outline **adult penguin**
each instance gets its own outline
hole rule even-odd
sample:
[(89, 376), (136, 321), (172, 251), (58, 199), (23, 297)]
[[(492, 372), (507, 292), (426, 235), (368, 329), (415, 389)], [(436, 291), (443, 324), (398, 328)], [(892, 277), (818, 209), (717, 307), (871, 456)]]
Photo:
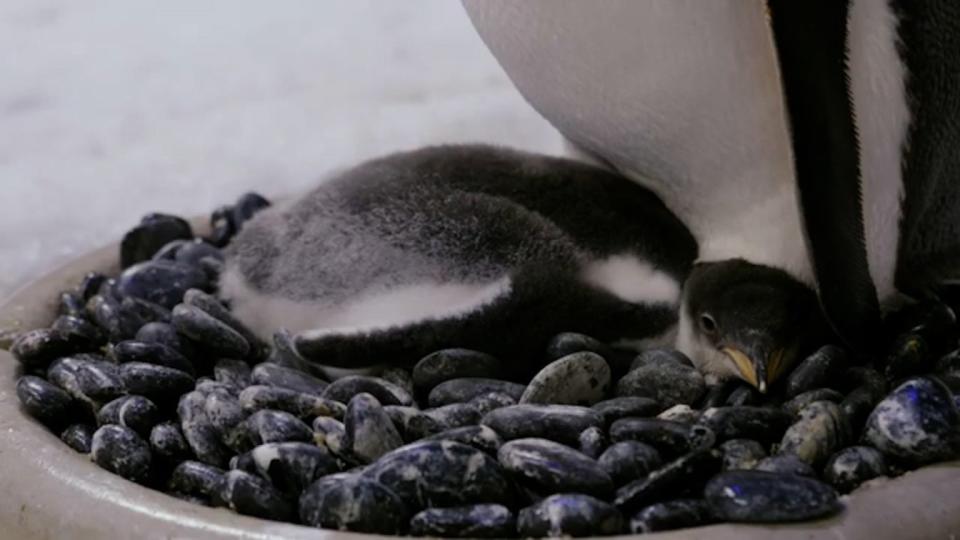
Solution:
[(876, 350), (882, 307), (922, 295), (955, 272), (960, 245), (960, 192), (956, 187), (960, 156), (955, 150), (960, 131), (960, 6), (949, 1), (869, 0), (716, 0), (613, 0), (601, 3), (547, 0), (463, 0), (476, 29), (525, 98), (564, 135), (574, 153), (617, 170), (654, 190), (692, 228), (701, 246), (701, 259), (685, 286), (677, 344), (704, 370), (737, 375), (763, 389), (799, 356), (817, 318), (807, 296), (815, 290), (824, 314), (839, 338), (862, 354)]

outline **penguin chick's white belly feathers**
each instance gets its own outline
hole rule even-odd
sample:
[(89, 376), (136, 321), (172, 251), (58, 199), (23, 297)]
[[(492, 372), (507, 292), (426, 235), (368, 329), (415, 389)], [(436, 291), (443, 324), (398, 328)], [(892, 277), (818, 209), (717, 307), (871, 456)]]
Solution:
[(327, 181), (295, 201), (264, 211), (247, 224), (231, 245), (220, 287), (240, 318), (263, 335), (285, 326), (297, 334), (297, 348), (306, 358), (328, 365), (356, 367), (389, 361), (409, 363), (434, 350), (454, 346), (475, 348), (534, 368), (549, 337), (563, 331), (580, 331), (605, 340), (642, 339), (660, 335), (675, 323), (678, 291), (698, 252), (691, 234), (654, 194), (619, 175), (577, 162), (481, 146), (450, 146), (397, 154), (363, 164)]

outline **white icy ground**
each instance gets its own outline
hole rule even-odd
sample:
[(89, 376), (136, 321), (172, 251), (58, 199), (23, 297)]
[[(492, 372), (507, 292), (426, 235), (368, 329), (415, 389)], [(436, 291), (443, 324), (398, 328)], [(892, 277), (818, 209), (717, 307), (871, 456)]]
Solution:
[(0, 298), (22, 283), (84, 251), (116, 239), (149, 210), (189, 215), (202, 214), (250, 189), (273, 195), (304, 189), (326, 170), (390, 151), (443, 142), (485, 141), (550, 152), (559, 150), (558, 136), (520, 97), (485, 48), (456, 0), (284, 0), (276, 2), (257, 0), (97, 0), (1, 0), (0, 5), (0, 211)]

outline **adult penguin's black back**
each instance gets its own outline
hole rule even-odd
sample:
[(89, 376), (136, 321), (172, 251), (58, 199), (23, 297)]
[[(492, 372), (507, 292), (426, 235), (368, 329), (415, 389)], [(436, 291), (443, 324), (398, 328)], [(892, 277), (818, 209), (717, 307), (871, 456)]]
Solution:
[(940, 281), (960, 275), (960, 44), (960, 4), (949, 0), (816, 0), (810, 1), (768, 0), (789, 117), (800, 198), (820, 299), (833, 327), (851, 344), (863, 351), (873, 349), (882, 306), (895, 301), (899, 293), (922, 297)]

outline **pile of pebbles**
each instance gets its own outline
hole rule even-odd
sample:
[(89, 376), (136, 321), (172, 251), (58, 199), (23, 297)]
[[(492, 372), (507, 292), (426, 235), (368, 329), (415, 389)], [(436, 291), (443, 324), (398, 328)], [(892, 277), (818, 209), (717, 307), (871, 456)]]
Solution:
[(374, 376), (352, 375), (332, 381), (295, 354), (289, 334), (280, 330), (268, 345), (243, 326), (213, 292), (224, 262), (221, 250), (248, 219), (270, 203), (254, 193), (212, 214), (213, 235), (197, 239), (187, 221), (170, 215), (149, 215), (123, 238), (120, 256), (124, 271), (116, 278), (93, 273), (59, 298), (59, 316), (50, 327), (22, 333), (10, 350), (23, 366), (16, 390), (24, 409), (99, 466), (132, 481), (202, 505), (226, 507), (241, 514), (326, 528), (373, 533), (447, 537), (588, 536), (649, 532), (723, 522), (792, 522), (826, 517), (842, 511), (840, 496), (866, 481), (956, 457), (960, 448), (960, 356), (956, 318), (947, 304), (930, 300), (890, 318), (890, 354), (872, 363), (852, 358), (842, 349), (828, 344), (804, 360), (766, 396), (737, 381), (710, 386), (682, 353), (662, 348), (631, 355), (578, 333), (559, 334), (546, 346), (541, 370), (529, 381), (506, 380), (507, 367), (484, 352), (461, 349), (436, 350), (410, 369), (391, 367)]

